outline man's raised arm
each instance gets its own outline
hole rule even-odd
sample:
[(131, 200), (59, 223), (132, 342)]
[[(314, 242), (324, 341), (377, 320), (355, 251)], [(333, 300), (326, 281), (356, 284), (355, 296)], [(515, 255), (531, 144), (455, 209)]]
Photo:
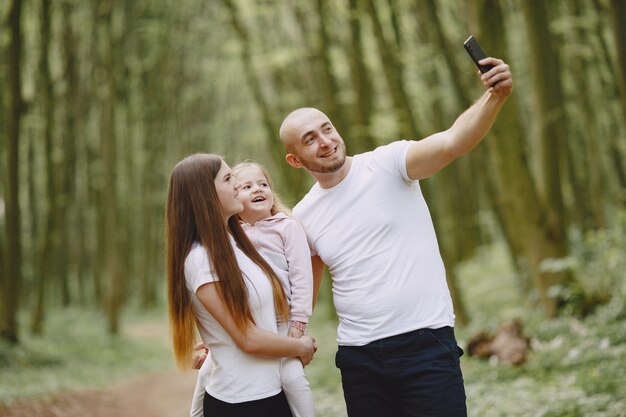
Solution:
[(448, 130), (436, 133), (412, 144), (407, 154), (406, 162), (409, 179), (418, 180), (431, 176), (460, 156), (470, 151), (482, 140), (491, 128), (500, 109), (507, 97), (511, 94), (513, 86), (512, 75), (508, 65), (501, 60), (489, 57), (480, 61), (480, 65), (495, 65), (491, 70), (481, 76), (481, 80), (488, 90), (469, 108), (458, 117), (454, 123)]

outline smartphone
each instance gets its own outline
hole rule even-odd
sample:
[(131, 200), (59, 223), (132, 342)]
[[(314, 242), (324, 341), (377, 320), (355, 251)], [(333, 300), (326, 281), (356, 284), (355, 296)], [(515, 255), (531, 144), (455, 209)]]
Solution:
[(464, 42), (464, 46), (466, 50), (482, 74), (486, 72), (493, 68), (493, 65), (480, 65), (479, 61), (487, 57), (476, 39), (471, 35), (470, 35), (468, 39)]

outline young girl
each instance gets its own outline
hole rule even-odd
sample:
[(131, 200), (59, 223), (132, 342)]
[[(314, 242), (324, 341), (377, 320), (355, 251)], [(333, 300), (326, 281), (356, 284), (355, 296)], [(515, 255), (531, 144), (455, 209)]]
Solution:
[[(253, 245), (274, 269), (283, 287), (290, 307), (289, 323), (278, 323), (278, 333), (296, 338), (303, 336), (312, 311), (313, 284), (309, 249), (305, 233), (297, 221), (286, 214), (286, 210), (277, 195), (273, 194), (269, 174), (261, 165), (253, 162), (245, 162), (235, 166), (232, 172), (241, 185), (238, 196), (243, 205), (243, 210), (239, 215), (242, 226)], [(314, 417), (313, 398), (300, 361), (294, 358), (283, 359), (280, 373), (282, 386), (294, 417)], [(207, 376), (211, 367), (211, 361), (208, 357), (200, 369), (190, 415), (194, 417), (202, 416), (202, 398), (205, 385), (211, 381)]]
[(266, 417), (290, 417), (291, 413), (282, 389), (280, 374), (281, 357), (298, 357), (305, 364), (312, 359), (315, 348), (314, 340), (306, 335), (298, 339), (277, 335), (277, 317), (287, 317), (289, 312), (283, 289), (277, 276), (269, 265), (253, 246), (243, 230), (236, 215), (244, 209), (238, 196), (241, 186), (231, 173), (229, 166), (215, 155), (197, 154), (184, 159), (176, 165), (170, 177), (166, 215), (168, 291), (168, 306), (175, 358), (180, 367), (190, 367), (196, 325), (204, 344), (211, 350), (211, 367), (208, 385), (204, 386), (203, 403), (204, 414), (213, 417), (235, 417), (252, 415)]

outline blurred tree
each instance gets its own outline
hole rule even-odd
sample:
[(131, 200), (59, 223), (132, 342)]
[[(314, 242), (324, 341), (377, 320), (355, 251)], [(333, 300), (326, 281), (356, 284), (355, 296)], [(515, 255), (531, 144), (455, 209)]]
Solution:
[[(534, 86), (532, 90), (533, 100), (533, 119), (536, 130), (532, 136), (537, 146), (538, 161), (537, 184), (538, 195), (545, 212), (544, 222), (554, 250), (550, 255), (551, 258), (558, 259), (564, 258), (568, 252), (565, 232), (566, 226), (565, 222), (561, 175), (565, 156), (565, 147), (570, 145), (565, 142), (564, 107), (560, 76), (560, 66), (555, 41), (549, 30), (549, 21), (545, 3), (539, 0), (528, 0), (521, 3), (529, 47), (532, 57), (530, 61), (530, 71)], [(550, 289), (558, 284), (567, 283), (570, 279), (569, 271), (557, 271), (546, 275), (546, 279), (536, 283), (539, 287), (540, 297), (549, 317), (556, 313), (558, 299), (550, 294)]]
[(77, 35), (73, 22), (74, 5), (72, 0), (64, 0), (61, 6), (62, 17), (63, 73), (65, 88), (63, 99), (64, 122), (61, 147), (63, 154), (63, 165), (59, 168), (62, 170), (61, 197), (59, 207), (62, 219), (62, 224), (60, 240), (62, 251), (60, 258), (67, 261), (62, 263), (63, 267), (60, 272), (61, 277), (65, 277), (65, 285), (69, 288), (71, 276), (76, 278), (79, 290), (77, 296), (81, 300), (84, 296), (84, 288), (83, 278), (79, 273), (77, 266), (79, 262), (80, 240), (77, 231), (81, 230), (80, 224), (78, 220), (80, 207), (77, 203), (76, 187), (77, 155), (77, 142), (85, 141), (79, 134), (79, 124), (84, 116), (81, 112), (78, 64), (78, 42)]
[[(516, 260), (527, 265), (532, 281), (540, 296), (540, 300), (548, 316), (556, 314), (557, 298), (549, 293), (551, 286), (559, 284), (567, 284), (568, 275), (562, 271), (547, 271), (542, 265), (545, 259), (565, 257), (565, 234), (554, 234), (546, 224), (547, 218), (546, 205), (540, 200), (523, 147), (525, 130), (519, 117), (520, 112), (515, 107), (514, 100), (503, 107), (494, 126), (494, 137), (488, 143), (495, 173), (493, 177), (494, 198), (505, 235)], [(508, 48), (504, 41), (506, 28), (502, 8), (498, 0), (480, 0), (472, 2), (473, 14), (477, 20), (477, 34), (497, 32), (503, 36), (482, 36), (481, 41), (486, 49), (501, 51), (506, 57)]]
[[(460, 262), (470, 257), (479, 243), (480, 230), (476, 230), (477, 209), (476, 176), (468, 173), (466, 163), (469, 159), (465, 157), (455, 161), (433, 176), (434, 187), (437, 191), (430, 194), (429, 202), (432, 207), (433, 219), (440, 244), (440, 251), (446, 267), (446, 275), (458, 322), (463, 325), (469, 323), (470, 318), (457, 283), (456, 269)], [(416, 19), (418, 40), (416, 44), (428, 47), (428, 55), (433, 57), (420, 68), (425, 84), (433, 87), (434, 93), (431, 102), (431, 116), (429, 128), (434, 132), (446, 130), (449, 126), (443, 100), (445, 79), (441, 66), (437, 64), (440, 60), (432, 51), (440, 50), (445, 42), (434, 2), (415, 2), (413, 12)], [(465, 187), (461, 185), (464, 177), (469, 180)]]
[[(612, 11), (599, 0), (592, 0), (592, 6), (587, 11), (594, 21), (592, 30), (594, 34), (592, 47), (598, 52), (600, 65), (593, 64), (602, 69), (599, 79), (603, 107), (604, 111), (597, 115), (596, 119), (600, 129), (600, 134), (608, 139), (608, 156), (617, 178), (618, 192), (612, 194), (619, 196), (614, 200), (626, 204), (626, 169), (624, 165), (624, 151), (620, 144), (620, 140), (626, 133), (624, 131), (626, 119), (624, 115), (624, 108), (620, 103), (619, 87), (614, 84), (619, 83), (619, 79), (609, 46), (609, 41), (605, 35), (606, 31), (606, 26), (605, 22), (615, 16)], [(607, 183), (607, 187), (611, 184)]]
[(44, 228), (41, 236), (42, 240), (35, 249), (38, 260), (35, 278), (36, 282), (36, 296), (31, 321), (31, 331), (36, 334), (41, 334), (44, 317), (45, 301), (51, 295), (47, 294), (51, 284), (59, 284), (61, 280), (66, 280), (65, 276), (61, 275), (59, 266), (62, 262), (60, 256), (61, 242), (59, 233), (61, 216), (60, 203), (62, 197), (59, 192), (57, 179), (61, 173), (59, 164), (55, 161), (60, 153), (55, 147), (55, 97), (52, 77), (50, 67), (50, 49), (52, 12), (50, 0), (41, 0), (40, 7), (40, 30), (39, 34), (40, 50), (38, 69), (38, 83), (43, 121), (44, 154), (46, 184), (42, 200), (45, 206)]
[(376, 142), (372, 136), (370, 128), (373, 106), (373, 94), (372, 77), (364, 59), (365, 55), (363, 44), (363, 27), (362, 22), (364, 15), (362, 0), (349, 0), (348, 18), (350, 22), (350, 46), (348, 50), (348, 54), (350, 69), (350, 79), (354, 95), (354, 99), (350, 106), (352, 110), (350, 132), (350, 153), (360, 153), (376, 148)]
[(255, 102), (262, 116), (262, 120), (265, 130), (265, 134), (270, 151), (276, 165), (279, 168), (281, 177), (286, 178), (293, 178), (297, 182), (289, 181), (289, 188), (294, 189), (302, 188), (298, 180), (298, 176), (293, 176), (287, 171), (292, 169), (283, 163), (284, 155), (283, 147), (277, 134), (279, 126), (279, 122), (275, 118), (272, 112), (269, 104), (262, 91), (260, 77), (253, 65), (250, 36), (241, 18), (236, 4), (234, 0), (223, 0), (226, 6), (228, 11), (231, 24), (241, 44), (241, 57), (247, 82), (252, 91)]
[(22, 13), (22, 2), (18, 0), (12, 0), (8, 20), (10, 35), (6, 65), (8, 89), (8, 96), (6, 124), (6, 153), (7, 159), (4, 191), (5, 195), (6, 212), (5, 223), (6, 241), (5, 256), (2, 290), (2, 300), (0, 314), (0, 338), (14, 343), (18, 342), (17, 316), (22, 278), (21, 249), (21, 220), (19, 198), (20, 183), (19, 178), (19, 153), (20, 131), (23, 109), (21, 70), (22, 54), (22, 31), (21, 27)]
[[(582, 24), (577, 24), (566, 34), (571, 43), (567, 44), (563, 41), (564, 46), (561, 50), (570, 55), (565, 55), (569, 62), (572, 70), (566, 73), (572, 76), (573, 98), (565, 101), (571, 103), (571, 115), (567, 125), (572, 127), (569, 141), (573, 143), (568, 148), (570, 181), (578, 197), (572, 205), (576, 223), (585, 231), (607, 227), (604, 205), (605, 199), (604, 168), (601, 156), (601, 146), (602, 142), (597, 140), (597, 116), (594, 110), (594, 97), (591, 78), (600, 77), (598, 67), (601, 61), (591, 54), (584, 40), (593, 38), (594, 34), (588, 32)], [(560, 14), (568, 14), (581, 18), (588, 15), (583, 0), (575, 0), (566, 4), (572, 8)]]
[(624, 119), (626, 122), (626, 3), (622, 0), (611, 0), (611, 10), (612, 24), (615, 43), (616, 57), (616, 69), (617, 79)]
[(398, 44), (389, 42), (384, 32), (384, 27), (381, 15), (379, 9), (381, 4), (371, 0), (365, 0), (368, 12), (371, 19), (378, 52), (385, 79), (387, 83), (388, 91), (392, 99), (395, 114), (398, 120), (399, 137), (417, 139), (424, 137), (416, 123), (411, 102), (408, 96), (403, 74), (403, 66), (399, 56)]
[(157, 303), (158, 287), (162, 282), (162, 261), (163, 233), (162, 220), (163, 216), (164, 190), (167, 182), (163, 162), (166, 156), (167, 128), (168, 118), (162, 116), (174, 111), (172, 104), (163, 98), (168, 96), (166, 79), (170, 77), (172, 55), (171, 40), (176, 39), (170, 26), (158, 24), (162, 19), (166, 19), (165, 10), (156, 7), (153, 11), (159, 18), (148, 22), (151, 36), (142, 36), (138, 44), (140, 89), (139, 94), (141, 99), (142, 123), (145, 129), (144, 137), (142, 141), (143, 161), (141, 165), (141, 191), (143, 197), (139, 203), (141, 208), (141, 235), (143, 243), (139, 244), (142, 264), (138, 272), (140, 301), (143, 307), (153, 306)]
[(339, 84), (335, 75), (331, 56), (332, 42), (329, 34), (330, 18), (327, 13), (328, 4), (326, 0), (317, 0), (316, 2), (318, 17), (317, 31), (318, 29), (317, 54), (320, 58), (318, 66), (320, 71), (321, 79), (320, 85), (323, 92), (323, 107), (328, 114), (332, 115), (332, 121), (336, 128), (340, 132), (348, 132), (348, 126), (346, 112), (339, 98), (340, 91)]
[[(0, 301), (2, 298), (2, 288), (4, 279), (3, 278), (5, 273), (4, 269), (1, 265), (4, 265), (4, 257), (5, 253), (4, 242), (6, 232), (5, 229), (5, 216), (4, 209), (5, 205), (4, 192), (5, 181), (0, 181), (0, 210)], [(6, 169), (5, 165), (6, 129), (0, 129), (0, 172), (4, 174)], [(0, 126), (5, 126), (5, 117), (6, 113), (5, 100), (5, 90), (0, 93)], [(0, 62), (7, 63), (7, 54), (4, 46), (0, 46)], [(0, 65), (0, 85), (6, 85), (5, 78), (6, 72), (4, 68)], [(0, 31), (0, 40), (2, 40), (2, 45), (4, 45), (4, 31)]]
[(353, 108), (352, 115), (352, 120), (350, 132), (350, 153), (360, 153), (376, 148), (376, 143), (371, 133), (370, 128), (373, 106), (373, 89), (370, 72), (366, 65), (364, 60), (365, 54), (362, 36), (362, 21), (364, 14), (362, 0), (349, 0), (350, 44), (348, 48), (350, 71), (350, 77), (355, 98), (351, 106)]
[(98, 20), (97, 24), (102, 35), (99, 40), (99, 53), (101, 57), (103, 66), (100, 70), (100, 75), (102, 82), (98, 94), (101, 105), (100, 128), (100, 152), (102, 160), (102, 181), (99, 195), (100, 197), (98, 219), (102, 233), (99, 248), (102, 253), (102, 262), (98, 267), (102, 270), (106, 285), (103, 302), (108, 321), (109, 331), (113, 334), (117, 334), (119, 330), (119, 313), (122, 301), (123, 280), (122, 259), (120, 251), (120, 228), (122, 224), (119, 218), (118, 208), (119, 200), (117, 190), (117, 169), (116, 106), (118, 97), (116, 83), (115, 64), (115, 38), (116, 34), (112, 22), (114, 14), (121, 13), (121, 9), (116, 8), (116, 2), (109, 0), (99, 2)]

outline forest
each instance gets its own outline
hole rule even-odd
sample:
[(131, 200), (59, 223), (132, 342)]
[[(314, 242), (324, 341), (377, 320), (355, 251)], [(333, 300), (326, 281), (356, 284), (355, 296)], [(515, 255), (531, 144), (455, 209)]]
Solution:
[[(176, 162), (195, 152), (220, 154), (231, 164), (250, 158), (268, 167), (282, 200), (293, 207), (313, 184), (307, 173), (288, 166), (277, 131), (284, 116), (297, 107), (316, 107), (327, 113), (344, 139), (350, 156), (399, 139), (418, 140), (446, 128), (485, 91), (463, 43), (471, 33), (488, 55), (504, 59), (511, 67), (515, 88), (486, 138), (476, 149), (420, 184), (433, 219), (460, 330), (468, 332), (512, 318), (496, 310), (481, 310), (466, 272), (481, 264), (487, 281), (496, 285), (480, 296), (506, 307), (507, 294), (514, 294), (515, 314), (526, 315), (537, 335), (549, 325), (604, 319), (594, 325), (611, 327), (608, 345), (617, 347), (610, 360), (615, 370), (626, 363), (626, 0), (223, 0), (205, 1), (189, 0), (7, 0), (0, 3), (0, 355), (0, 377), (25, 339), (46, 338), (57, 315), (72, 309), (95, 311), (101, 331), (113, 339), (123, 333), (127, 318), (154, 314), (165, 309), (164, 210), (168, 176)], [(625, 378), (616, 371), (604, 408), (596, 404), (570, 412), (525, 415), (612, 415), (608, 403), (623, 404)], [(324, 285), (316, 315), (321, 323), (334, 323), (330, 285)], [(505, 280), (489, 266), (505, 264), (511, 279)]]

